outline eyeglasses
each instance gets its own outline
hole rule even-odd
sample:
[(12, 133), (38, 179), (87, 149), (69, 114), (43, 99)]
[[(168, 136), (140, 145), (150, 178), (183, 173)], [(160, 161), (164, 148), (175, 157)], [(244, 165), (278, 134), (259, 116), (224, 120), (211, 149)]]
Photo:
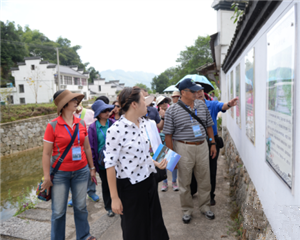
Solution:
[(103, 110), (101, 113), (111, 112), (110, 111), (112, 110), (108, 109)]
[(115, 105), (115, 107), (120, 108), (120, 106), (119, 105)]
[(189, 89), (185, 89), (184, 91), (194, 93), (195, 93), (197, 92)]

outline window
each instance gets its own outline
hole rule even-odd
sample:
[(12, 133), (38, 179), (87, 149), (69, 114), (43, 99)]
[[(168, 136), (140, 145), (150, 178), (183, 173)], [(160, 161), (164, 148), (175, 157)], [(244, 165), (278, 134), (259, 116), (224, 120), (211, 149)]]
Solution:
[(86, 79), (82, 78), (81, 81), (82, 81), (82, 85), (87, 85)]
[(74, 85), (80, 85), (80, 78), (74, 78)]
[(98, 88), (99, 92), (101, 92), (101, 85), (99, 85)]
[(31, 65), (31, 70), (35, 70), (35, 65)]
[(25, 85), (21, 84), (19, 86), (19, 93), (24, 93), (24, 86)]
[(72, 85), (72, 77), (68, 76), (64, 76), (64, 84), (67, 85)]
[(25, 104), (25, 98), (20, 98), (20, 104)]

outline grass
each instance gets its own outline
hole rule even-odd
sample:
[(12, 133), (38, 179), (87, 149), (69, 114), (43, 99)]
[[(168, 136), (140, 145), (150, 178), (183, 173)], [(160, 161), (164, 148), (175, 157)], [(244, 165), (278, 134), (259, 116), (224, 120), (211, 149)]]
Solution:
[(33, 200), (29, 197), (30, 193), (29, 187), (27, 187), (26, 191), (27, 192), (22, 195), (17, 197), (17, 201), (14, 202), (12, 197), (11, 195), (11, 191), (9, 188), (8, 195), (8, 200), (10, 203), (17, 211), (14, 215), (15, 216), (16, 216), (29, 209), (33, 209), (39, 200), (36, 198)]
[[(28, 118), (33, 117), (45, 115), (56, 113), (57, 109), (57, 108), (54, 103), (42, 103), (40, 104), (26, 104), (5, 106), (1, 106), (1, 123), (5, 123)], [(85, 108), (89, 103), (89, 101), (87, 101), (82, 103)], [(92, 99), (90, 101), (93, 103)]]
[(228, 222), (229, 226), (227, 226), (228, 230), (227, 234), (229, 235), (229, 233), (235, 233), (235, 236), (239, 238), (239, 239), (242, 237), (243, 233), (243, 218), (240, 213), (240, 209), (237, 205), (235, 201), (232, 204), (232, 211), (230, 216), (232, 221)]

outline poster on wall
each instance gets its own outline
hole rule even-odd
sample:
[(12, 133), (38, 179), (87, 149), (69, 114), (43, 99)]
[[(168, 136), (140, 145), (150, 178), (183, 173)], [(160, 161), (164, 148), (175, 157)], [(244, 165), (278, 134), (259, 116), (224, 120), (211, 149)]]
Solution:
[(255, 52), (254, 48), (252, 48), (245, 57), (245, 98), (246, 103), (245, 105), (246, 107), (245, 111), (246, 115), (246, 134), (252, 143), (255, 144)]
[(294, 95), (294, 66), (295, 40), (295, 17), (294, 8), (292, 8), (270, 31), (267, 35), (267, 68), (268, 74), (267, 83), (267, 96), (266, 127), (266, 160), (269, 164), (290, 188), (292, 187), (293, 163), (293, 131), (294, 103), (293, 99)]
[(240, 93), (241, 95), (240, 88), (240, 63), (236, 68), (235, 74), (236, 72), (236, 79), (235, 77), (236, 85), (235, 83), (236, 89), (236, 95), (234, 96), (238, 97), (238, 100), (236, 108), (236, 122), (240, 129), (241, 127), (241, 117), (240, 113), (241, 109), (240, 96), (241, 98)]
[[(231, 71), (230, 76), (230, 99), (233, 99), (234, 98), (233, 93), (234, 89), (233, 76), (233, 71)], [(230, 109), (231, 113), (231, 117), (234, 118), (234, 108), (232, 108)]]

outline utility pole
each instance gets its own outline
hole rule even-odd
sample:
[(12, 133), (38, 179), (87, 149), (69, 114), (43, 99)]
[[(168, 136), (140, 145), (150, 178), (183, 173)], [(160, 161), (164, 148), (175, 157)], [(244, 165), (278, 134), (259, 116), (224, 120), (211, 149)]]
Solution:
[(60, 85), (61, 85), (60, 81), (61, 81), (60, 77), (59, 62), (59, 52), (58, 48), (56, 48), (57, 54), (57, 67), (58, 81), (58, 90), (60, 90)]

